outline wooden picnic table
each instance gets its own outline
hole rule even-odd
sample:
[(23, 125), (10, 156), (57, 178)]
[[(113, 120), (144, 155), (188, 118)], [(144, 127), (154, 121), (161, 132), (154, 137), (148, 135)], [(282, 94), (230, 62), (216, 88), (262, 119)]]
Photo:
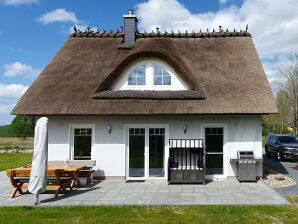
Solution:
[(74, 187), (75, 183), (79, 188), (81, 185), (81, 183), (79, 179), (79, 174), (80, 170), (84, 168), (84, 166), (49, 166), (48, 169), (55, 169), (59, 170), (60, 169), (64, 169), (65, 172), (72, 176), (73, 180), (71, 186), (72, 187)]
[[(63, 170), (64, 170), (64, 172), (71, 176), (73, 180), (72, 179), (71, 187), (74, 187), (75, 185), (79, 187), (81, 186), (81, 183), (79, 179), (79, 171), (85, 167), (83, 166), (48, 166), (48, 171)], [(17, 170), (21, 170), (31, 172), (31, 167), (28, 167), (24, 168), (17, 168)]]
[[(48, 166), (47, 171), (47, 188), (55, 189), (55, 198), (57, 198), (61, 190), (66, 193), (67, 184), (69, 187), (71, 191), (75, 184), (80, 187), (79, 172), (85, 166)], [(18, 191), (22, 195), (23, 193), (22, 188), (28, 188), (28, 184), (30, 180), (30, 175), (32, 167), (29, 166), (24, 168), (9, 169), (6, 171), (7, 175), (10, 179), (11, 183), (14, 188), (12, 195), (13, 199)]]

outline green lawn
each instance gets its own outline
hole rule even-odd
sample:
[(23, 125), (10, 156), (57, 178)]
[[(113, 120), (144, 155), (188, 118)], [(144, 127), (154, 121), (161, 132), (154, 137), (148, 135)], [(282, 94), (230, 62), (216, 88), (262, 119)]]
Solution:
[[(10, 168), (14, 168), (19, 167), (26, 166), (30, 164), (31, 164), (32, 156), (32, 154), (23, 154), (17, 153), (15, 154), (0, 154), (0, 171), (3, 171)], [(1, 224), (1, 219), (0, 222)]]
[(29, 149), (33, 149), (33, 141), (34, 141), (33, 137), (28, 137), (26, 140), (22, 138), (12, 137), (0, 137), (0, 150), (6, 150), (15, 149), (20, 150)]
[(15, 223), (30, 224), (41, 223), (45, 224), (50, 223), (58, 223), (62, 224), (69, 223), (73, 224), (76, 223), (122, 223), (184, 223), (269, 223), (298, 223), (298, 208), (294, 206), (287, 207), (269, 206), (129, 206), (117, 207), (101, 206), (97, 207), (93, 206), (88, 207), (50, 207), (44, 208), (22, 207), (12, 207), (0, 208), (0, 212), (1, 216), (0, 223), (7, 223), (5, 224)]

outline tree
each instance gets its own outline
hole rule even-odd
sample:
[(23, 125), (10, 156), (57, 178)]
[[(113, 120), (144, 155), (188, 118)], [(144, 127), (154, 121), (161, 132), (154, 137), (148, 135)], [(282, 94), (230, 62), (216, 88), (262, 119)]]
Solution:
[(33, 137), (34, 135), (35, 120), (34, 116), (22, 115), (17, 115), (13, 120), (9, 128), (9, 132), (11, 136), (21, 137), (25, 139), (28, 137)]
[(282, 112), (286, 114), (283, 114), (285, 120), (288, 120), (290, 127), (294, 129), (294, 134), (297, 135), (298, 125), (298, 54), (296, 53), (291, 55), (290, 54), (288, 62), (280, 67), (279, 71), (284, 80), (284, 81), (280, 83), (280, 91), (282, 95), (285, 102), (283, 106), (287, 105), (285, 109), (279, 112)]
[(288, 134), (292, 132), (293, 134), (297, 135), (298, 129), (298, 53), (289, 55), (288, 62), (279, 67), (279, 73), (282, 79), (277, 83), (278, 89), (275, 95), (276, 102), (278, 110), (278, 114), (263, 116), (262, 123), (263, 131), (263, 135), (268, 135), (272, 133)]

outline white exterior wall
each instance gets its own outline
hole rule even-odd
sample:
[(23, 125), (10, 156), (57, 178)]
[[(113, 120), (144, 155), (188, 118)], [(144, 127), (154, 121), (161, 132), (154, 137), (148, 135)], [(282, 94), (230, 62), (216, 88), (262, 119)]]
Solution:
[[(49, 160), (64, 160), (71, 159), (71, 149), (70, 145), (71, 140), (70, 129), (72, 125), (94, 125), (94, 144), (91, 158), (96, 160), (96, 169), (100, 170), (96, 175), (105, 176), (125, 177), (125, 166), (126, 162), (125, 153), (125, 124), (157, 124), (169, 126), (169, 138), (184, 138), (186, 139), (205, 138), (202, 132), (205, 125), (217, 125), (224, 126), (224, 176), (237, 176), (237, 167), (229, 162), (230, 157), (237, 157), (237, 150), (254, 150), (255, 156), (261, 159), (262, 155), (262, 135), (261, 116), (251, 115), (237, 115), (221, 116), (217, 115), (209, 116), (193, 116), (99, 116), (79, 117), (77, 116), (49, 117)], [(259, 163), (257, 167), (257, 175), (262, 177), (262, 164)], [(112, 129), (110, 136), (107, 130), (107, 125), (111, 125)], [(187, 132), (185, 135), (183, 128), (186, 123), (187, 127)]]

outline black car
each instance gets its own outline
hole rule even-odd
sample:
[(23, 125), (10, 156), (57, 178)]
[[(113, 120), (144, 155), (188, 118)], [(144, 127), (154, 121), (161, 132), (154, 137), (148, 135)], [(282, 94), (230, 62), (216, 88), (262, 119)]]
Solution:
[(288, 159), (292, 159), (297, 160), (298, 158), (298, 141), (296, 137), (294, 136), (288, 135), (274, 134), (269, 136), (265, 145), (265, 152), (267, 156), (272, 156), (276, 158), (278, 160)]

